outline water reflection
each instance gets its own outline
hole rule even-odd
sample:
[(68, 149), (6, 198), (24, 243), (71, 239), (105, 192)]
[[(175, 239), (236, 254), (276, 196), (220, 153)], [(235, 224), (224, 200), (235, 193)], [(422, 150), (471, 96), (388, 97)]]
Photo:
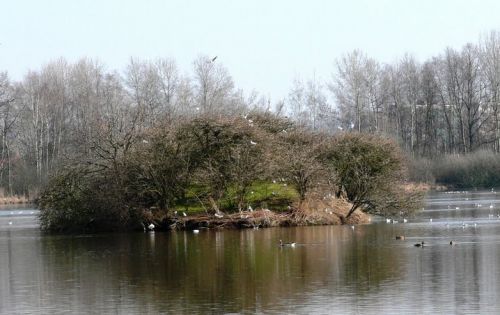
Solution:
[[(344, 314), (459, 313), (499, 313), (500, 219), (490, 216), (500, 210), (500, 201), (494, 193), (479, 192), (455, 194), (438, 193), (430, 195), (424, 211), (407, 223), (389, 224), (383, 222), (352, 228), (346, 226), (307, 227), (233, 231), (214, 231), (159, 233), (110, 234), (76, 236), (43, 236), (36, 227), (35, 217), (0, 216), (0, 313), (115, 313), (119, 314), (172, 313), (340, 313)], [(298, 242), (295, 248), (278, 246), (279, 239)], [(423, 240), (427, 245), (417, 249), (413, 244)], [(396, 240), (394, 235), (406, 235), (406, 241)], [(19, 224), (9, 226), (6, 220), (13, 220)], [(456, 245), (450, 247), (449, 240), (455, 241)]]

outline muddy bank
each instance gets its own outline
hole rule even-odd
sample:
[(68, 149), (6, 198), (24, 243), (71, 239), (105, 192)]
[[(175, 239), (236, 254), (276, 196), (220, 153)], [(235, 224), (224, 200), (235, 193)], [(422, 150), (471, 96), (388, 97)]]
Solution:
[(194, 230), (192, 229), (230, 229), (259, 228), (285, 226), (329, 225), (352, 224), (362, 224), (370, 222), (370, 216), (357, 209), (347, 220), (345, 217), (352, 205), (343, 199), (333, 199), (328, 201), (305, 201), (301, 206), (295, 205), (287, 212), (275, 212), (268, 209), (258, 209), (254, 211), (246, 211), (230, 214), (220, 214), (216, 215), (202, 214), (184, 217), (177, 215), (166, 217), (161, 220), (156, 220), (157, 226), (161, 229)]

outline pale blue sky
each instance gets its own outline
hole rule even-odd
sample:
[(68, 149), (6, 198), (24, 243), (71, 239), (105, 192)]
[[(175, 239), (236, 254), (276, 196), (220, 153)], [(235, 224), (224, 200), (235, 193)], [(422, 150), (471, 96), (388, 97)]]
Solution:
[(328, 79), (334, 68), (334, 61), (344, 53), (357, 48), (382, 62), (392, 62), (406, 52), (412, 53), (420, 60), (440, 53), (448, 46), (459, 48), (467, 42), (476, 42), (481, 34), (500, 27), (500, 1), (417, 0), (351, 1), (287, 1), (255, 0), (251, 1), (127, 0), (46, 0), (42, 1), (12, 0), (0, 0), (0, 71), (8, 71), (13, 79), (18, 80), (30, 69), (39, 69), (44, 63), (62, 56), (72, 62), (82, 57), (97, 58), (111, 69), (123, 70), (131, 57), (148, 59), (166, 56), (175, 58), (183, 71), (190, 72), (192, 60), (200, 54), (217, 55), (232, 75), (237, 86), (248, 92), (254, 89), (276, 100), (286, 96), (294, 77)]

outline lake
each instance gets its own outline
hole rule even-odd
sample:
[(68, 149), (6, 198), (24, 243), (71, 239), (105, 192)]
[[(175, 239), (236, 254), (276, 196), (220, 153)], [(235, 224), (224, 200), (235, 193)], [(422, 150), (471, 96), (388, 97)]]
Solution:
[[(259, 313), (272, 314), (470, 314), (500, 314), (500, 195), (492, 191), (447, 192), (436, 192), (428, 194), (424, 210), (406, 222), (388, 223), (383, 218), (368, 225), (354, 226), (324, 226), (231, 231), (170, 232), (81, 235), (45, 235), (39, 231), (36, 219), (37, 211), (24, 207), (4, 207), (0, 209), (0, 314), (155, 314), (160, 313), (183, 314)], [(298, 244), (294, 247), (278, 247), (279, 239)], [(420, 241), (426, 242), (423, 248), (413, 246)], [(396, 240), (395, 235), (404, 235), (406, 240)]]

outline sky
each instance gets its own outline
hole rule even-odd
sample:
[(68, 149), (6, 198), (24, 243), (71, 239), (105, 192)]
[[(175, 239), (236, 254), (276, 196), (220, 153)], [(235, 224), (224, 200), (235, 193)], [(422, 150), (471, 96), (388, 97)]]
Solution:
[(248, 0), (244, 1), (147, 0), (31, 0), (0, 0), (0, 71), (7, 71), (12, 80), (20, 80), (30, 70), (39, 70), (44, 64), (61, 57), (73, 62), (83, 57), (96, 59), (106, 65), (107, 69), (123, 71), (131, 58), (150, 59), (169, 57), (176, 60), (182, 72), (190, 73), (194, 59), (201, 55), (218, 56), (217, 61), (227, 67), (237, 86), (247, 92), (254, 90), (276, 101), (286, 97), (295, 78), (328, 81), (335, 68), (335, 60), (355, 49), (359, 49), (378, 61), (392, 63), (407, 53), (413, 54), (420, 61), (443, 52), (446, 47), (460, 48), (468, 42), (477, 42), (480, 36), (492, 30), (500, 30), (500, 0), (469, 1), (455, 0), (360, 0), (328, 1), (312, 0), (296, 1)]

